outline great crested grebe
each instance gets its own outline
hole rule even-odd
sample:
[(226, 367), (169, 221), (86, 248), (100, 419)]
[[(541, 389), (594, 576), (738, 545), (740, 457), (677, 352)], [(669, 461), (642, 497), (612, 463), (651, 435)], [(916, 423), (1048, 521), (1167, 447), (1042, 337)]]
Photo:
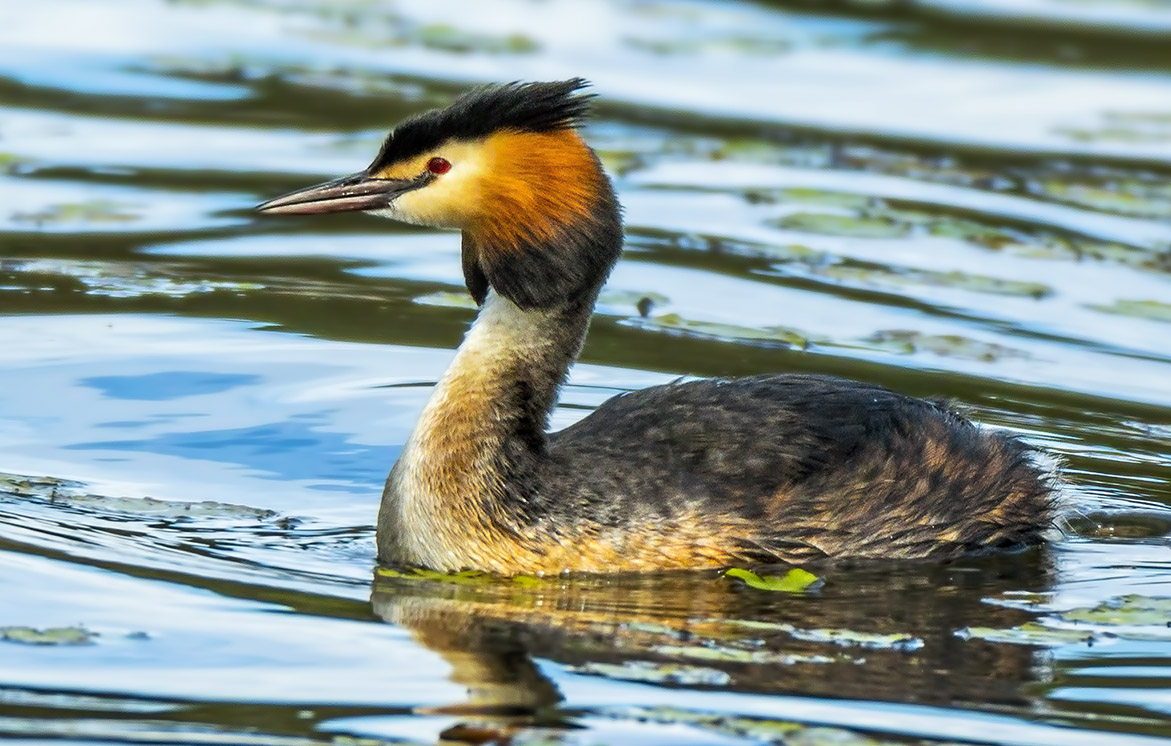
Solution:
[(874, 385), (814, 375), (771, 375), (674, 383), (617, 396), (560, 433), (545, 433), (550, 412), (584, 339), (596, 297), (622, 250), (620, 206), (595, 154), (576, 131), (590, 108), (584, 80), (477, 88), (444, 109), (413, 116), (390, 132), (373, 164), (359, 173), (288, 194), (258, 206), (264, 213), (301, 215), (358, 210), (409, 223), (462, 231), (462, 268), (468, 291), (481, 308), (453, 361), (436, 387), (385, 486), (377, 526), (379, 561), (445, 570), (478, 569), (500, 574), (649, 571), (840, 558), (948, 558), (967, 553), (1039, 543), (1054, 521), (1055, 482), (1031, 448), (1010, 435), (981, 429), (940, 404), (904, 396)]

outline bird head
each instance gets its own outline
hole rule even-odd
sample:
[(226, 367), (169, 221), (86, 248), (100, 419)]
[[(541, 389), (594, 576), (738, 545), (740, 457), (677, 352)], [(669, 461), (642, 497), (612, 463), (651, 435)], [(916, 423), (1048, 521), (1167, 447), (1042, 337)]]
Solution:
[(610, 185), (595, 155), (576, 130), (588, 113), (591, 96), (580, 92), (588, 83), (579, 78), (550, 83), (517, 83), (476, 88), (443, 109), (429, 111), (406, 120), (390, 131), (373, 163), (358, 173), (289, 193), (258, 206), (266, 214), (301, 215), (359, 211), (416, 225), (459, 230), (464, 233), (463, 268), (468, 289), (481, 304), (490, 286), (523, 308), (563, 305), (586, 293), (591, 301), (621, 249), (619, 210)]

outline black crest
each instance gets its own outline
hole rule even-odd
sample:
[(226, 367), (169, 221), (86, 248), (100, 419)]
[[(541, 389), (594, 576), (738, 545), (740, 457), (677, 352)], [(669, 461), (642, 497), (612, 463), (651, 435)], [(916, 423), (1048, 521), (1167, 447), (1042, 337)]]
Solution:
[(541, 132), (578, 127), (588, 114), (593, 95), (578, 93), (590, 84), (581, 77), (555, 82), (510, 83), (476, 88), (463, 95), (447, 108), (429, 111), (412, 117), (399, 124), (388, 136), (369, 170), (374, 171), (389, 165), (427, 152), (450, 140), (474, 140), (502, 130)]

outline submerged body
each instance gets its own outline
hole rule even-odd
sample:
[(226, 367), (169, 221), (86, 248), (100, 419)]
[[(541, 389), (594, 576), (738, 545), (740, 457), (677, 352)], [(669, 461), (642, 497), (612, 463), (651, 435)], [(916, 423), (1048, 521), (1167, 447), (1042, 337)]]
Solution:
[(573, 129), (585, 111), (580, 81), (483, 88), (446, 109), (406, 122), (392, 133), (375, 163), (361, 174), (284, 196), (261, 207), (270, 212), (305, 213), (360, 209), (402, 220), (463, 230), (464, 279), (482, 311), (427, 405), (386, 484), (377, 531), (379, 561), (448, 570), (477, 569), (503, 574), (529, 573), (647, 571), (847, 557), (940, 558), (1040, 542), (1052, 522), (1054, 483), (1026, 445), (1009, 435), (983, 430), (943, 406), (863, 383), (818, 376), (782, 375), (675, 383), (615, 397), (576, 425), (547, 435), (548, 416), (585, 336), (596, 295), (622, 248), (617, 201), (593, 153)]
[[(475, 568), (503, 574), (528, 573), (648, 571), (848, 557), (939, 558), (1038, 542), (1049, 523), (1050, 487), (1027, 446), (1010, 436), (984, 431), (944, 407), (867, 384), (822, 376), (788, 375), (683, 382), (649, 388), (613, 398), (578, 423), (547, 437), (519, 404), (530, 400), (535, 414), (546, 406), (534, 394), (552, 395), (564, 374), (557, 333), (584, 325), (531, 317), (503, 298), (492, 296), (430, 401), (388, 481), (378, 522), (379, 557), (384, 561), (448, 569)], [(517, 330), (526, 322), (546, 329)]]

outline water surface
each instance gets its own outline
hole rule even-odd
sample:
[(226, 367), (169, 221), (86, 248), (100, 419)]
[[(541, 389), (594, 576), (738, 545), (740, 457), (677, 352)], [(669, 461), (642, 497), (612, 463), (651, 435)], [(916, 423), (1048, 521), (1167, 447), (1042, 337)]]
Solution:
[[(287, 0), (51, 2), (0, 9), (0, 590), (0, 735), (29, 742), (315, 744), (435, 743), (618, 744), (1156, 743), (1171, 736), (1171, 60), (1171, 5), (1162, 0), (866, 3), (505, 0), (496, 4)], [(479, 82), (576, 76), (595, 81), (600, 113), (584, 132), (609, 167), (626, 208), (627, 253), (603, 293), (589, 340), (553, 422), (568, 425), (614, 394), (680, 377), (810, 371), (874, 381), (911, 394), (951, 397), (987, 425), (1010, 429), (1061, 458), (1069, 477), (1070, 535), (1041, 551), (936, 565), (871, 565), (825, 570), (821, 590), (801, 595), (764, 593), (710, 573), (648, 578), (502, 581), (376, 573), (372, 523), (383, 478), (474, 312), (462, 292), (457, 237), (352, 215), (326, 219), (258, 218), (250, 206), (277, 193), (365, 167), (389, 125)]]

